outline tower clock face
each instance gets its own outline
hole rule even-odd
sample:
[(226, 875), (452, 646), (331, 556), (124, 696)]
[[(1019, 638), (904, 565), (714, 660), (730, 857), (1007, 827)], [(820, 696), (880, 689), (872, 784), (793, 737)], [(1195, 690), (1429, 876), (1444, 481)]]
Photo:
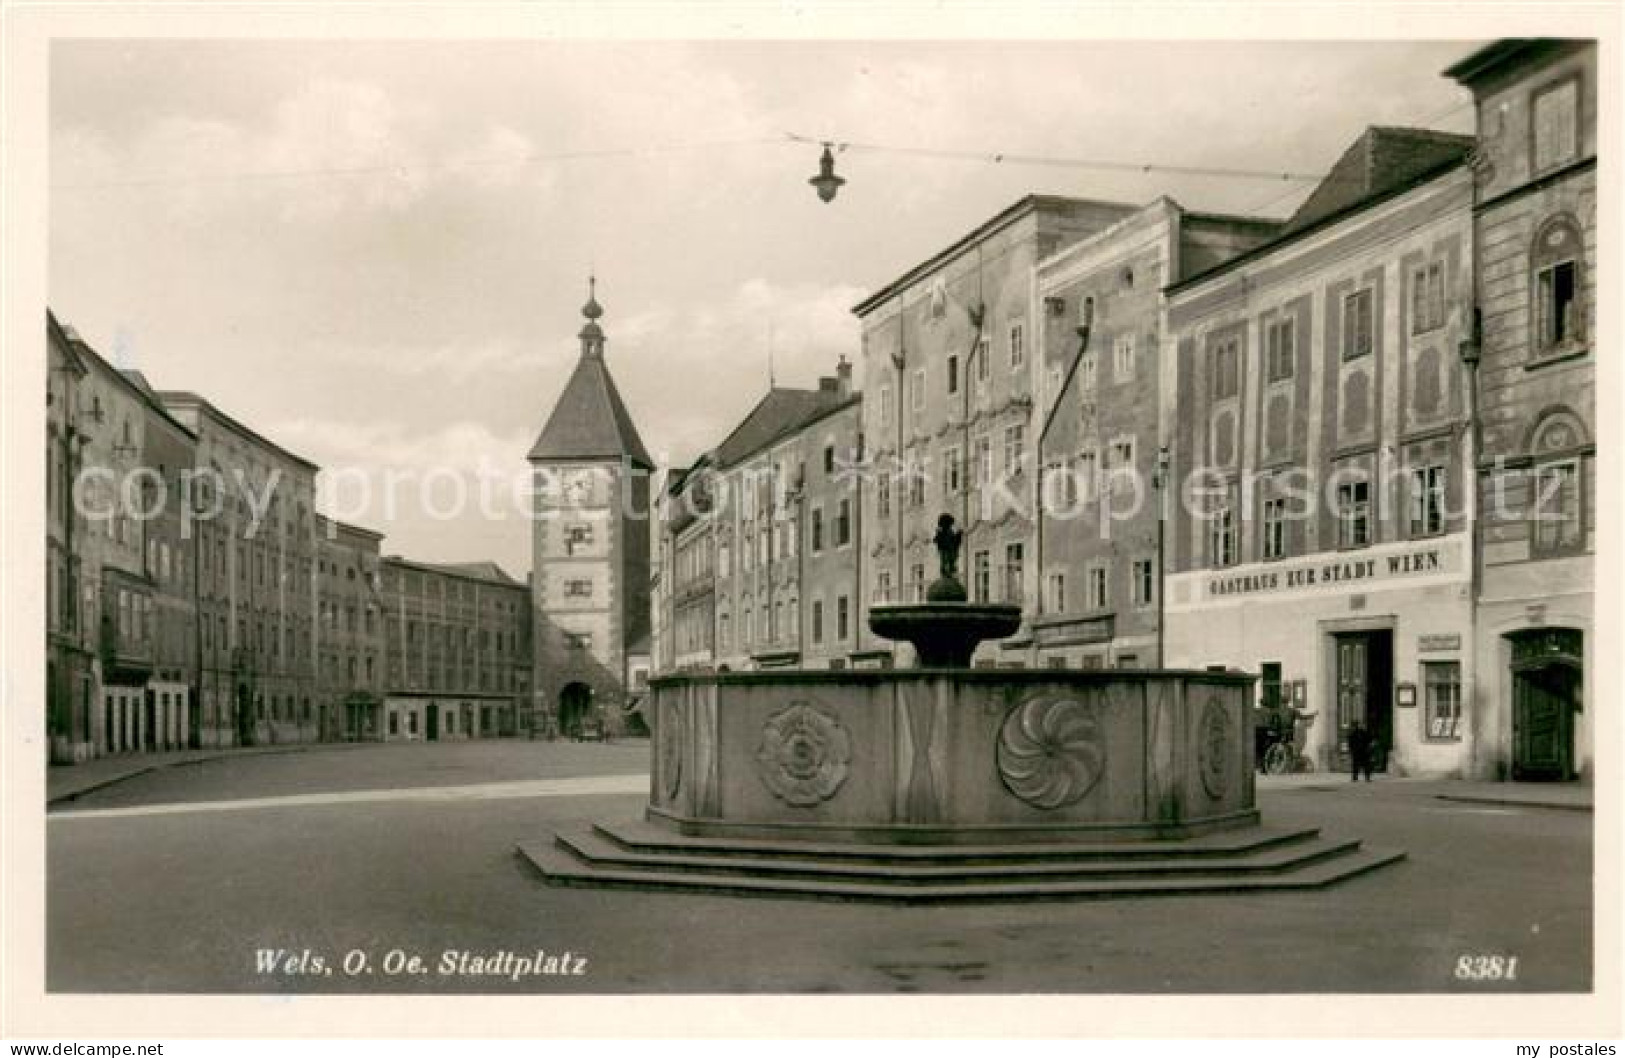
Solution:
[(566, 502), (573, 504), (580, 504), (590, 495), (592, 482), (590, 472), (572, 472), (563, 478), (563, 496)]

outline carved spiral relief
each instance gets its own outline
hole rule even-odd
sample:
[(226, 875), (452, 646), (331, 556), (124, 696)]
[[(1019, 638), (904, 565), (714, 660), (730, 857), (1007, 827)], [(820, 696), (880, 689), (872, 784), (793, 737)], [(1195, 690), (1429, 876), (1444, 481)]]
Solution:
[(662, 701), (659, 718), (660, 770), (665, 797), (668, 801), (675, 799), (681, 784), (683, 749), (686, 741), (682, 713), (671, 700)]
[(836, 718), (803, 702), (798, 702), (771, 717), (764, 726), (756, 758), (760, 778), (773, 794), (789, 804), (803, 807), (817, 804), (833, 796), (846, 779), (851, 756), (850, 736)]
[(1198, 767), (1202, 784), (1209, 796), (1216, 799), (1223, 797), (1229, 787), (1234, 741), (1229, 714), (1216, 696), (1209, 699), (1203, 710), (1198, 733)]
[(1002, 725), (996, 748), (996, 764), (1004, 785), (1013, 795), (1039, 809), (1053, 809), (1079, 801), (1091, 791), (1102, 775), (1105, 756), (1099, 725), (1092, 711), (1075, 699), (1036, 697), (1012, 710)]

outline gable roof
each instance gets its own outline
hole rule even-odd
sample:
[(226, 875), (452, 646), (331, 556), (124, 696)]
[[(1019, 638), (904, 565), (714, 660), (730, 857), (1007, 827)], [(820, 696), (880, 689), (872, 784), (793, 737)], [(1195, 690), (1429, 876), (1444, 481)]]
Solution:
[(1474, 137), (1424, 129), (1371, 126), (1348, 149), (1287, 222), (1283, 233), (1289, 234), (1415, 182), (1463, 160), (1474, 147)]
[(822, 389), (812, 390), (773, 387), (769, 391), (713, 452), (712, 459), (719, 468), (730, 467), (746, 459), (764, 447), (834, 408), (860, 398), (855, 394), (843, 394), (837, 389)]
[(530, 461), (563, 460), (618, 460), (624, 455), (634, 465), (652, 470), (653, 464), (601, 355), (584, 354), (579, 359), (550, 416), (528, 455)]

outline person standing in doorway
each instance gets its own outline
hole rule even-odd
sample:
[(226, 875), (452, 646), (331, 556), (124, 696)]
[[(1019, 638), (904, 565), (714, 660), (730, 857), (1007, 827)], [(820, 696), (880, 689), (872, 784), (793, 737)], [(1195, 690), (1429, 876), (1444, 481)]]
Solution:
[(1361, 721), (1355, 721), (1348, 732), (1347, 740), (1351, 763), (1351, 781), (1358, 781), (1363, 772), (1366, 781), (1370, 783), (1374, 765), (1373, 758), (1374, 743), (1372, 736)]

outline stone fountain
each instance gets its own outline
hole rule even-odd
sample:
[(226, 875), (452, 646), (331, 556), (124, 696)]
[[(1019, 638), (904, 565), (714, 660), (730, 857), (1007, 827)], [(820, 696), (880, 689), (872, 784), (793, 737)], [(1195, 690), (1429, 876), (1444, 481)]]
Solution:
[(869, 624), (878, 636), (913, 643), (920, 667), (906, 670), (807, 670), (668, 676), (651, 681), (653, 748), (649, 800), (642, 820), (596, 824), (519, 847), (551, 884), (689, 889), (728, 893), (919, 901), (1112, 896), (1323, 886), (1397, 860), (1404, 855), (1323, 838), (1317, 830), (1262, 826), (1255, 803), (1250, 676), (1236, 673), (1164, 670), (970, 669), (977, 643), (1010, 636), (1021, 626), (1019, 607), (970, 603), (956, 573), (960, 534), (944, 514), (936, 538), (942, 572), (922, 604), (873, 607)]

